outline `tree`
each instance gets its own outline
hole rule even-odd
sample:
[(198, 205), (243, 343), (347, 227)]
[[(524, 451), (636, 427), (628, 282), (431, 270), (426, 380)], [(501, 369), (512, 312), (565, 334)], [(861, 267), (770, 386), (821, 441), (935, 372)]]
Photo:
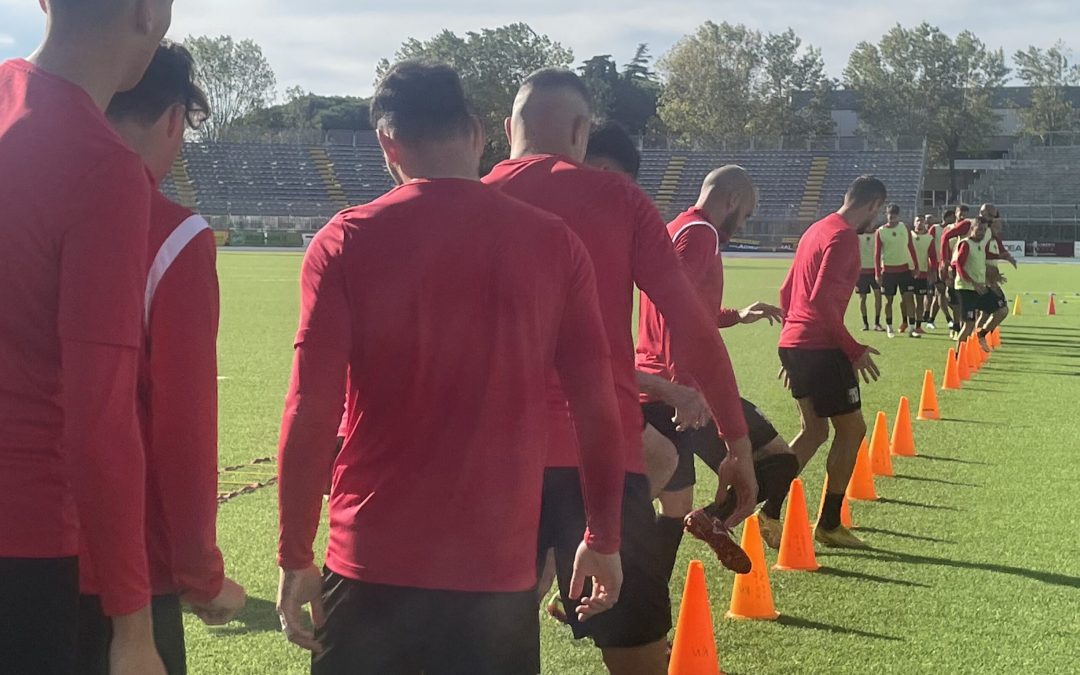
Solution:
[(1018, 76), (1032, 91), (1030, 106), (1021, 114), (1021, 133), (1038, 137), (1045, 143), (1051, 142), (1047, 132), (1064, 131), (1073, 131), (1080, 127), (1080, 114), (1066, 97), (1067, 88), (1080, 85), (1080, 65), (1070, 63), (1071, 51), (1060, 41), (1046, 50), (1031, 45), (1026, 51), (1017, 51), (1013, 57)]
[(237, 122), (238, 126), (262, 128), (275, 131), (296, 129), (303, 130), (311, 129), (325, 131), (338, 129), (355, 131), (371, 129), (370, 120), (370, 100), (351, 96), (321, 96), (306, 91), (299, 87), (293, 87), (286, 91), (286, 102), (254, 111)]
[(924, 23), (912, 29), (896, 26), (884, 35), (878, 45), (863, 42), (857, 45), (844, 72), (845, 85), (856, 92), (860, 122), (866, 129), (892, 139), (904, 136), (926, 136), (932, 160), (948, 162), (953, 195), (956, 191), (955, 162), (962, 152), (982, 149), (990, 137), (997, 133), (1000, 121), (989, 105), (991, 93), (1003, 85), (1009, 72), (1005, 64), (1003, 50), (990, 50), (970, 31), (961, 32), (954, 40), (937, 28)]
[(228, 130), (241, 118), (269, 105), (275, 97), (276, 76), (258, 44), (249, 39), (235, 41), (230, 35), (216, 37), (204, 36), (185, 38), (184, 45), (193, 55), (200, 85), (204, 89), (212, 110), (212, 115), (199, 131), (205, 140), (219, 140), (227, 136)]
[[(836, 85), (835, 81), (825, 75), (825, 66), (820, 49), (810, 46), (803, 48), (802, 40), (789, 28), (786, 32), (766, 35), (762, 47), (762, 74), (761, 89), (757, 107), (750, 124), (753, 134), (761, 136), (797, 136), (830, 135), (835, 132), (828, 100)], [(805, 95), (806, 104), (796, 104), (796, 94)]]
[[(508, 146), (503, 129), (503, 121), (509, 114), (519, 85), (531, 72), (544, 67), (568, 67), (573, 60), (573, 52), (548, 37), (537, 33), (525, 23), (516, 23), (505, 26), (457, 35), (447, 29), (425, 42), (410, 37), (395, 53), (394, 60), (423, 59), (445, 63), (455, 68), (461, 76), (466, 93), (483, 122), (487, 135), (486, 166), (508, 156)], [(378, 65), (377, 75), (380, 79), (391, 67), (390, 61), (384, 58)]]
[(611, 55), (597, 55), (588, 60), (579, 68), (583, 81), (592, 94), (594, 113), (597, 122), (616, 121), (634, 135), (644, 135), (649, 122), (655, 117), (662, 87), (656, 75), (649, 67), (650, 60), (647, 45), (640, 43), (633, 58), (620, 73)]

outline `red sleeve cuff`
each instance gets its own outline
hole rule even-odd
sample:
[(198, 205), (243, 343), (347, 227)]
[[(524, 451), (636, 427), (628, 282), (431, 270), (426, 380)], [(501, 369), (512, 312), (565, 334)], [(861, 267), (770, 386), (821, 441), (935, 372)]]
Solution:
[(737, 325), (740, 321), (740, 317), (739, 310), (731, 309), (720, 309), (718, 317), (718, 327), (722, 329)]
[(621, 542), (617, 532), (612, 536), (599, 536), (595, 534), (588, 527), (585, 532), (584, 540), (587, 546), (592, 550), (605, 555), (611, 555), (619, 552)]

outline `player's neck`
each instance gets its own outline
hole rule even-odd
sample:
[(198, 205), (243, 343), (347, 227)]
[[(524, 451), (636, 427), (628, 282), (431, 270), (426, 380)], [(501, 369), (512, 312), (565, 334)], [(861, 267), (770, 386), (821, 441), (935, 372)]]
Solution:
[(105, 110), (122, 83), (123, 75), (117, 65), (119, 60), (117, 54), (105, 47), (106, 41), (99, 41), (89, 44), (84, 40), (74, 39), (51, 32), (42, 44), (27, 60), (50, 74), (66, 80), (84, 90), (101, 111)]

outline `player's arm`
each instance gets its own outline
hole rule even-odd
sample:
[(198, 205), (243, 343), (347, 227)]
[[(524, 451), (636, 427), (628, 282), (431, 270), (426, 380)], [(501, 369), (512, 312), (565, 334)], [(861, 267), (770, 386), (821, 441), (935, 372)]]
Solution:
[[(683, 266), (684, 271), (704, 302), (708, 302), (712, 298), (721, 297), (723, 289), (723, 281), (716, 272), (716, 259), (718, 244), (717, 234), (710, 225), (698, 224), (684, 230), (674, 242), (674, 249)], [(740, 322), (739, 310), (708, 306), (708, 310), (716, 313), (716, 324), (719, 329), (734, 326)]]
[(216, 344), (219, 318), (219, 291), (215, 264), (216, 248), (213, 234), (208, 228), (193, 239), (173, 262), (159, 282), (148, 311), (150, 401), (148, 458), (152, 481), (162, 501), (164, 518), (171, 545), (171, 569), (183, 597), (206, 622), (224, 623), (242, 607), (243, 591), (231, 582), (226, 586), (222, 556), (216, 541), (218, 447), (217, 364)]
[(675, 409), (675, 422), (679, 431), (702, 428), (710, 423), (712, 416), (707, 403), (696, 389), (678, 384), (656, 375), (636, 370), (636, 374), (640, 392), (645, 394), (652, 400), (660, 401)]
[(881, 231), (880, 229), (875, 232), (875, 275), (880, 282), (884, 271), (882, 262), (883, 252), (883, 243), (881, 237)]
[(278, 453), (279, 481), (279, 532), (278, 561), (281, 571), (278, 600), (278, 610), (286, 637), (297, 645), (316, 652), (321, 649), (312, 632), (305, 627), (302, 617), (304, 605), (311, 604), (312, 621), (317, 625), (322, 621), (320, 573), (314, 565), (313, 544), (319, 523), (323, 491), (330, 468), (343, 406), (349, 350), (352, 342), (350, 312), (339, 258), (342, 238), (341, 228), (332, 222), (317, 234), (306, 255), (301, 273), (301, 313), (290, 382), (285, 404)]
[[(150, 188), (144, 167), (134, 156), (109, 161), (84, 178), (82, 192), (70, 200), (70, 212), (78, 216), (65, 234), (60, 254), (59, 309), (58, 322), (62, 364), (61, 391), (64, 420), (62, 443), (68, 461), (85, 551), (98, 584), (105, 614), (116, 617), (140, 614), (150, 601), (144, 529), (145, 497), (145, 457), (136, 414), (137, 365), (141, 342)], [(149, 624), (149, 612), (141, 623)]]
[(908, 249), (913, 268), (913, 272), (917, 274), (920, 270), (920, 263), (918, 254), (915, 248), (911, 234), (909, 232), (908, 239)]

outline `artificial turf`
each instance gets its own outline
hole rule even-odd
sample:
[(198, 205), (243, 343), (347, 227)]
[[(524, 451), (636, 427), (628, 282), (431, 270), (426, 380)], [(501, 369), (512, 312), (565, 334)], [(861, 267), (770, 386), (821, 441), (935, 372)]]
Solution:
[[(853, 503), (857, 531), (874, 549), (863, 552), (818, 551), (819, 572), (770, 572), (778, 622), (736, 622), (724, 619), (733, 580), (698, 542), (686, 538), (671, 590), (676, 615), (686, 567), (691, 558), (705, 561), (721, 664), (727, 673), (1077, 672), (1080, 655), (1080, 516), (1078, 448), (1080, 437), (1080, 273), (1075, 266), (1026, 264), (1008, 273), (1010, 299), (1023, 292), (1023, 316), (1009, 318), (1002, 331), (1004, 346), (962, 391), (940, 393), (943, 421), (914, 423), (918, 458), (894, 458), (895, 478), (878, 478), (879, 503)], [(218, 258), (223, 302), (220, 345), (221, 465), (235, 465), (273, 455), (296, 321), (299, 254), (223, 254)], [(276, 495), (272, 487), (230, 499), (219, 511), (219, 536), (229, 574), (248, 587), (249, 604), (238, 620), (223, 628), (207, 629), (192, 616), (186, 617), (190, 671), (196, 675), (307, 673), (307, 656), (282, 638), (273, 608), (275, 589)], [(924, 371), (931, 368), (939, 384), (949, 344), (940, 328), (921, 340), (855, 333), (881, 350), (882, 381), (863, 387), (866, 418), (882, 409), (891, 423), (901, 394), (909, 396), (915, 410)], [(799, 427), (795, 406), (777, 381), (776, 328), (760, 324), (729, 329), (723, 333), (736, 365), (741, 391), (764, 411), (788, 440)], [(788, 260), (727, 259), (726, 297), (731, 306), (775, 300)], [(604, 673), (597, 651), (587, 643), (574, 643), (562, 627), (544, 620), (541, 645), (545, 673)], [(815, 515), (824, 473), (824, 451), (803, 472), (811, 517)], [(699, 464), (699, 501), (716, 487), (707, 469)], [(1047, 293), (1057, 292), (1058, 317), (1045, 317)], [(855, 301), (848, 314), (849, 327), (858, 325)]]

